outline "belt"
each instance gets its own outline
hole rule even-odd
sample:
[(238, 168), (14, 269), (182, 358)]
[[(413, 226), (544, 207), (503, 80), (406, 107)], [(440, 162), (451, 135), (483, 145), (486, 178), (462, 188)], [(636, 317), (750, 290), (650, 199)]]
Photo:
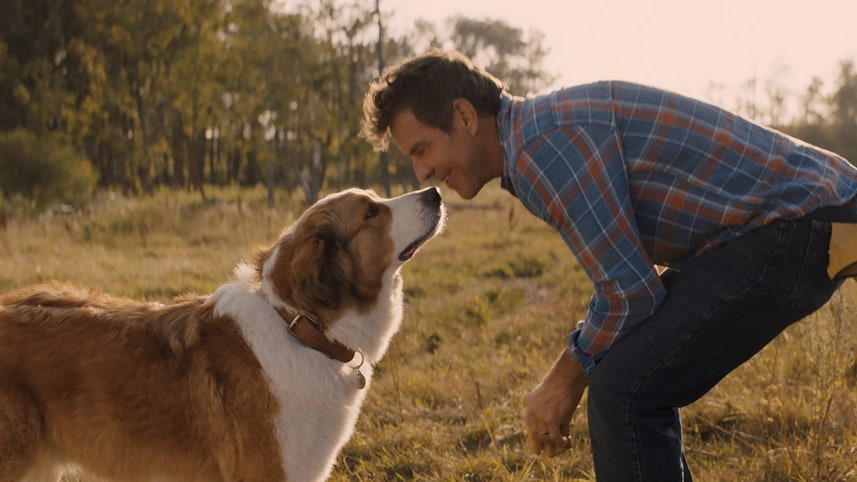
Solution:
[(810, 213), (805, 217), (819, 221), (835, 223), (857, 223), (857, 195), (843, 205), (826, 206)]
[(819, 209), (807, 215), (808, 218), (831, 223), (831, 238), (829, 248), (828, 276), (833, 280), (853, 277), (857, 277), (857, 196), (845, 204), (837, 206), (827, 206)]

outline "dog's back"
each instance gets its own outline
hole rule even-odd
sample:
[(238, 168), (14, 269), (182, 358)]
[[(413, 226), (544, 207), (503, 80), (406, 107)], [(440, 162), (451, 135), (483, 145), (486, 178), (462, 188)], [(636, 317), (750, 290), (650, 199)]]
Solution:
[[(76, 463), (103, 480), (251, 481), (322, 480), (329, 475), (338, 452), (350, 437), (373, 372), (373, 364), (382, 358), (402, 318), (402, 281), (398, 270), (429, 240), (441, 230), (445, 214), (439, 191), (433, 188), (384, 200), (367, 191), (350, 190), (326, 197), (312, 207), (271, 246), (258, 250), (251, 263), (239, 265), (237, 280), (223, 285), (209, 296), (186, 299), (170, 306), (152, 305), (61, 285), (35, 287), (0, 297), (0, 480), (48, 480), (59, 463)], [(293, 329), (298, 319), (310, 327), (310, 338), (300, 338)], [(340, 347), (334, 355), (326, 348)]]
[(284, 480), (272, 424), (277, 407), (256, 360), (232, 319), (214, 316), (202, 297), (167, 306), (155, 306), (62, 286), (40, 286), (0, 297), (0, 481), (28, 479), (47, 480), (60, 463), (81, 464), (98, 476), (119, 480), (150, 480), (153, 476), (169, 480)]

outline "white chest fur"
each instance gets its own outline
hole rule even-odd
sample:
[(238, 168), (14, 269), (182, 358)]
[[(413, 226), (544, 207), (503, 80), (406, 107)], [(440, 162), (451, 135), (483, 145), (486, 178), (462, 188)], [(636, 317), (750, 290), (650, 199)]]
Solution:
[(216, 304), (215, 314), (229, 316), (235, 319), (268, 378), (270, 389), (279, 404), (276, 428), (284, 469), (290, 481), (322, 480), (328, 477), (339, 450), (351, 436), (359, 411), (372, 377), (372, 361), (378, 361), (383, 355), (401, 320), (402, 312), (401, 278), (395, 273), (387, 279), (376, 306), (368, 313), (346, 312), (334, 323), (328, 335), (350, 347), (363, 350), (369, 360), (360, 368), (368, 383), (364, 390), (358, 389), (353, 368), (306, 347), (289, 335), (285, 323), (264, 297), (257, 294), (252, 285), (241, 280), (221, 286), (211, 297)]

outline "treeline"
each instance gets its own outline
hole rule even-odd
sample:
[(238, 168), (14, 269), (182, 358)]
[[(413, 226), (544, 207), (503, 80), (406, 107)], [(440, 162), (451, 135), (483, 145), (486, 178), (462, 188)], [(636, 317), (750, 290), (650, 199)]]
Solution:
[[(96, 185), (133, 194), (164, 186), (203, 190), (208, 183), (302, 187), (311, 202), (323, 186), (375, 185), (388, 192), (392, 183), (414, 183), (409, 163), (397, 153), (378, 155), (358, 135), (364, 89), (384, 65), (434, 46), (461, 48), (501, 76), (519, 93), (540, 89), (552, 81), (541, 65), (545, 53), (540, 38), (499, 21), (456, 18), (439, 27), (420, 21), (401, 38), (389, 34), (390, 17), (378, 0), (361, 2), (329, 0), (291, 4), (257, 0), (0, 0), (0, 159), (0, 200), (23, 199), (41, 203), (63, 201)], [(72, 187), (50, 188), (52, 168), (63, 179), (75, 179)]]
[[(778, 66), (771, 78), (765, 80), (751, 79), (744, 84), (746, 95), (738, 95), (736, 110), (744, 115), (759, 122), (776, 127), (794, 136), (842, 155), (853, 164), (857, 164), (857, 73), (852, 59), (843, 59), (837, 67), (838, 71), (834, 79), (828, 83), (816, 75), (803, 91), (791, 95), (776, 77), (788, 70), (786, 66)], [(791, 114), (788, 105), (790, 101), (796, 101)]]
[[(540, 32), (525, 32), (501, 21), (453, 18), (440, 27), (420, 20), (402, 35), (390, 26), (395, 2), (381, 6), (381, 0), (318, 0), (299, 3), (253, 0), (0, 0), (0, 203), (30, 203), (35, 206), (83, 199), (97, 186), (133, 195), (163, 186), (203, 191), (206, 185), (241, 184), (302, 189), (311, 203), (323, 188), (331, 190), (351, 185), (374, 186), (387, 194), (393, 184), (414, 185), (409, 161), (395, 151), (379, 155), (357, 136), (365, 87), (384, 66), (433, 46), (457, 48), (509, 84), (514, 95), (541, 91), (554, 81), (542, 64), (547, 51)], [(817, 78), (801, 97), (801, 112), (787, 121), (779, 114), (786, 99), (776, 82), (767, 83), (765, 107), (747, 103), (743, 113), (842, 154), (854, 161), (857, 157), (857, 78), (851, 62), (845, 60), (831, 88)]]

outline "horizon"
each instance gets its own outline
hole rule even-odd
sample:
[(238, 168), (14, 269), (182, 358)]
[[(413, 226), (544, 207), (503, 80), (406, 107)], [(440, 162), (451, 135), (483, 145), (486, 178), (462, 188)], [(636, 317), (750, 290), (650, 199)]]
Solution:
[[(418, 19), (439, 23), (459, 15), (476, 19), (498, 19), (523, 30), (526, 38), (533, 29), (544, 34), (543, 44), (549, 51), (544, 63), (545, 70), (558, 78), (546, 90), (600, 80), (621, 79), (661, 87), (735, 109), (739, 99), (748, 97), (764, 107), (767, 87), (780, 87), (786, 95), (787, 118), (794, 117), (797, 102), (815, 77), (822, 80), (824, 94), (832, 90), (842, 61), (857, 62), (857, 43), (853, 34), (853, 19), (857, 17), (857, 5), (844, 0), (818, 0), (808, 8), (804, 2), (765, 0), (725, 0), (715, 5), (684, 0), (656, 0), (644, 3), (633, 0), (619, 0), (608, 7), (583, 1), (531, 0), (525, 3), (505, 1), (473, 0), (469, 2), (437, 0), (431, 2), (392, 2), (381, 5), (382, 11), (391, 13), (393, 33), (400, 36)], [(755, 90), (748, 87), (751, 80), (756, 80)]]

